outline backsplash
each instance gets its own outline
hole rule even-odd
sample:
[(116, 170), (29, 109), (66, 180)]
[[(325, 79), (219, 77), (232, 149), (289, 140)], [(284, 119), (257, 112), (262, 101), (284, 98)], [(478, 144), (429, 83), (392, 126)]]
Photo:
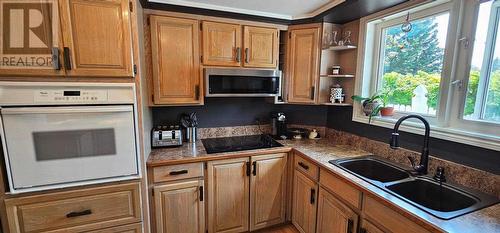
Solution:
[(153, 118), (153, 125), (170, 124), (175, 124), (179, 122), (179, 116), (184, 113), (196, 112), (199, 120), (199, 128), (224, 127), (256, 125), (259, 118), (261, 124), (270, 124), (271, 113), (284, 112), (290, 124), (317, 125), (321, 125), (325, 126), (327, 121), (327, 106), (288, 105), (277, 105), (272, 103), (272, 99), (266, 98), (214, 98), (205, 98), (205, 105), (201, 106), (157, 107), (152, 108)]
[[(431, 153), (429, 160), (429, 175), (433, 175), (435, 172), (437, 167), (441, 166), (445, 168), (445, 174), (448, 181), (467, 187), (482, 191), (500, 198), (500, 175), (498, 175), (456, 163), (435, 157)], [(371, 153), (375, 155), (405, 166), (409, 168), (409, 163), (408, 156), (414, 157), (418, 162), (420, 157), (420, 152), (417, 152), (405, 149), (400, 149), (394, 150), (390, 148), (388, 143), (373, 140), (350, 133), (329, 128), (326, 129), (327, 138), (337, 144), (343, 144), (353, 146), (354, 148), (363, 150)]]
[[(401, 165), (410, 168), (409, 163), (408, 156), (414, 157), (418, 162), (420, 157), (420, 152), (404, 149), (394, 150), (390, 148), (388, 143), (378, 141), (350, 133), (321, 126), (317, 126), (294, 124), (289, 124), (289, 128), (295, 127), (308, 129), (309, 130), (316, 129), (322, 138), (326, 138), (333, 141), (335, 144), (351, 146), (356, 149), (363, 150)], [(445, 168), (445, 174), (448, 181), (457, 184), (484, 192), (496, 196), (500, 198), (500, 175), (498, 175), (439, 158), (430, 154), (429, 161), (429, 176), (435, 173), (437, 166), (441, 166)], [(236, 136), (253, 135), (272, 132), (270, 124), (264, 124), (262, 125), (247, 125), (241, 126), (219, 127), (199, 128), (197, 136), (201, 139), (208, 138)]]
[[(198, 139), (213, 138), (223, 137), (240, 136), (250, 135), (265, 134), (271, 134), (271, 124), (264, 124), (262, 125), (250, 125), (240, 126), (222, 127), (200, 128), (198, 130)], [(326, 133), (326, 128), (324, 127), (317, 126), (299, 125), (291, 124), (287, 126), (290, 128), (304, 128), (310, 131), (316, 129), (322, 138)]]

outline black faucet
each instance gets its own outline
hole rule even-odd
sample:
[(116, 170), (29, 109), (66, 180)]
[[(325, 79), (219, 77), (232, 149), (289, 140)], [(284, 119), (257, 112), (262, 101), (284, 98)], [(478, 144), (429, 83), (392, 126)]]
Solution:
[(396, 123), (394, 127), (394, 131), (391, 136), (390, 145), (392, 149), (399, 149), (399, 134), (398, 132), (400, 124), (404, 121), (410, 118), (415, 118), (420, 120), (425, 124), (425, 129), (424, 142), (420, 160), (419, 165), (416, 165), (413, 157), (408, 157), (414, 170), (417, 175), (426, 175), (428, 172), (429, 148), (429, 144), (430, 126), (427, 120), (425, 120), (422, 116), (418, 115), (408, 115), (399, 119)]

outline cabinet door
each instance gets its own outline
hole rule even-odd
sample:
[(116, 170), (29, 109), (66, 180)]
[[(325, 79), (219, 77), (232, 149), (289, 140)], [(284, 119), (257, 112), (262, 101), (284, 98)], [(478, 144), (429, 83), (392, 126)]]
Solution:
[(249, 173), (247, 173), (250, 163), (248, 158), (241, 158), (225, 160), (213, 161), (208, 162), (207, 167), (208, 179), (207, 177), (208, 193), (208, 233), (222, 232), (226, 233), (235, 232), (243, 232), (248, 231), (249, 227)]
[(129, 4), (129, 0), (60, 0), (61, 10), (61, 21), (63, 26), (64, 50), (64, 63), (68, 75), (73, 76), (87, 76), (130, 77), (134, 76), (132, 65), (132, 44), (130, 18)]
[(154, 104), (200, 104), (200, 99), (199, 32), (199, 24), (197, 20), (184, 19), (159, 16), (150, 16), (151, 31), (153, 78)]
[(248, 67), (274, 68), (277, 66), (278, 58), (278, 48), (279, 44), (278, 31), (277, 29), (270, 28), (254, 27), (248, 26), (244, 26), (244, 35), (243, 66)]
[(317, 233), (353, 233), (357, 232), (358, 215), (348, 207), (342, 203), (331, 194), (326, 191), (327, 190), (321, 188), (319, 195), (318, 210), (317, 229)]
[(59, 10), (58, 0), (36, 0), (34, 1), (1, 1), (2, 19), (0, 46), (0, 76), (13, 76), (18, 75), (41, 76), (51, 76), (64, 75), (64, 70), (60, 62), (62, 46)]
[(305, 176), (305, 175), (298, 171), (295, 171), (294, 177), (293, 190), (292, 218), (292, 224), (302, 233), (315, 233), (317, 198), (317, 187), (316, 183)]
[(316, 85), (319, 74), (320, 39), (320, 27), (318, 27), (295, 29), (290, 30), (289, 48), (288, 65), (288, 79), (289, 83), (288, 94), (288, 101), (292, 103), (314, 103), (316, 98)]
[(242, 53), (241, 48), (241, 25), (233, 24), (210, 22), (205, 21), (202, 23), (203, 45), (203, 65), (226, 66), (240, 66)]
[(250, 231), (251, 231), (278, 224), (285, 221), (286, 181), (286, 164), (287, 158), (285, 153), (279, 154), (256, 156), (252, 157), (252, 175), (250, 179)]
[(370, 222), (365, 219), (363, 219), (361, 224), (360, 233), (386, 233), (374, 225)]
[(154, 187), (154, 192), (156, 232), (161, 233), (176, 233), (180, 232), (187, 233), (201, 233), (205, 232), (204, 215), (203, 184), (203, 180), (193, 180), (189, 181), (183, 181)]

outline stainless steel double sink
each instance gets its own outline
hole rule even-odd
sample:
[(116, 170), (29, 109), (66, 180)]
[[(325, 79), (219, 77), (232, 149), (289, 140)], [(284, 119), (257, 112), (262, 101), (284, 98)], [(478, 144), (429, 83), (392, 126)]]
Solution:
[(404, 201), (438, 218), (447, 220), (490, 206), (499, 202), (498, 198), (476, 191), (455, 185), (436, 181), (427, 176), (413, 176), (411, 173), (397, 165), (374, 156), (372, 156), (346, 159), (334, 160), (329, 161), (329, 162), (354, 175), (376, 186), (386, 192), (390, 193)]

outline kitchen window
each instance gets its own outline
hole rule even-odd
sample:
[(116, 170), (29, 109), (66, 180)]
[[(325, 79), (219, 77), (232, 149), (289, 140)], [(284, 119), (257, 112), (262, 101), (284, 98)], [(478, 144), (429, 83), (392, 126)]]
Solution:
[[(405, 3), (392, 8), (361, 19), (360, 24), (360, 44), (358, 54), (358, 74), (355, 91), (357, 95), (369, 96), (375, 93), (385, 94), (384, 105), (394, 107), (395, 113), (393, 117), (375, 117), (371, 124), (392, 128), (395, 121), (403, 115), (416, 114), (424, 116), (434, 127), (431, 136), (492, 149), (500, 151), (500, 35), (497, 35), (500, 27), (500, 0), (469, 1), (465, 0), (449, 0), (447, 1), (417, 1)], [(362, 113), (360, 104), (354, 105), (353, 121), (368, 123), (368, 118)], [(419, 124), (410, 122), (401, 129), (422, 135), (423, 131)]]

